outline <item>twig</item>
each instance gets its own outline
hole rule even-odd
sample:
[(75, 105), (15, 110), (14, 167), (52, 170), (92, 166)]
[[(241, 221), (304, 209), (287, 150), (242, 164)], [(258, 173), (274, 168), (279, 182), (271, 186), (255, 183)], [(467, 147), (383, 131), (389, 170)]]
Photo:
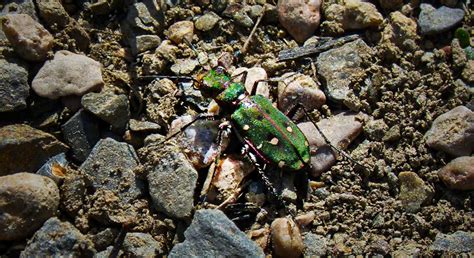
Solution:
[(263, 17), (264, 16), (266, 7), (264, 6), (261, 14), (258, 18), (249, 36), (245, 42), (243, 48), (242, 46), (241, 53), (243, 54), (247, 52), (247, 49), (249, 44), (251, 40), (251, 39), (256, 31), (257, 28)]

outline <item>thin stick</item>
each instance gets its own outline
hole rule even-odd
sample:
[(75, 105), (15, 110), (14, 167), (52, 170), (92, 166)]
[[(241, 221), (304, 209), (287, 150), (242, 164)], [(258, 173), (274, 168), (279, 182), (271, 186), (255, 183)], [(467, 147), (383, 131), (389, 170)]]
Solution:
[(258, 18), (249, 36), (244, 44), (244, 45), (241, 50), (241, 53), (244, 54), (247, 52), (247, 49), (251, 39), (256, 31), (257, 28), (263, 17), (265, 13), (266, 7), (264, 6), (261, 14)]

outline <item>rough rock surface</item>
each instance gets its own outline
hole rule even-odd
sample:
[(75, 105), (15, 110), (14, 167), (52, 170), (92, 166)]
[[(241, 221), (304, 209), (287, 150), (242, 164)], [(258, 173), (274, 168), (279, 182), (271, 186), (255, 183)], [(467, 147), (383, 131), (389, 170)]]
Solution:
[(430, 247), (431, 250), (441, 251), (453, 254), (460, 253), (472, 253), (474, 250), (474, 233), (470, 232), (458, 231), (454, 233), (448, 234), (438, 233), (434, 241)]
[(60, 142), (52, 135), (42, 131), (33, 128), (27, 125), (19, 124), (10, 125), (0, 128), (0, 165), (0, 176), (4, 175), (13, 174), (19, 172), (35, 172), (51, 157), (63, 152), (67, 151), (68, 147), (64, 144)]
[(70, 146), (73, 158), (81, 162), (85, 161), (94, 146), (100, 138), (99, 134), (98, 121), (90, 114), (83, 110), (80, 110), (65, 123), (62, 126), (62, 130), (66, 143)]
[(19, 240), (29, 236), (42, 226), (45, 221), (56, 213), (59, 205), (59, 191), (57, 186), (54, 181), (46, 177), (29, 173), (15, 173), (17, 174), (0, 177), (0, 240)]
[(127, 123), (130, 118), (130, 113), (128, 100), (126, 95), (117, 95), (111, 92), (94, 93), (92, 92), (82, 96), (81, 103), (84, 108), (100, 118), (113, 126), (113, 127), (123, 129)]
[(304, 0), (280, 0), (277, 5), (278, 11), (278, 16), (280, 23), (289, 33), (295, 40), (301, 43), (313, 35), (313, 34), (319, 26), (320, 22), (320, 12), (321, 0), (302, 1)]
[(474, 157), (470, 156), (462, 156), (464, 157), (459, 157), (451, 161), (438, 172), (438, 175), (443, 182), (450, 188), (460, 190), (474, 190)]
[(422, 204), (426, 204), (430, 202), (434, 194), (434, 190), (425, 183), (416, 173), (410, 172), (402, 172), (399, 174), (400, 188), (400, 193), (398, 198), (401, 200), (402, 204), (407, 212), (417, 212), (420, 208)]
[(228, 219), (222, 211), (218, 210), (198, 210), (195, 214), (192, 223), (184, 233), (185, 241), (174, 246), (169, 255), (170, 258), (187, 256), (208, 257), (222, 256), (227, 257), (231, 256), (250, 257), (264, 257), (263, 251), (241, 231), (236, 226), (232, 221)]
[(435, 9), (432, 5), (423, 3), (420, 6), (421, 11), (418, 18), (418, 23), (420, 27), (420, 31), (422, 35), (428, 35), (441, 33), (446, 31), (454, 27), (461, 22), (464, 16), (464, 12), (462, 9), (450, 8), (445, 6)]
[(25, 68), (15, 63), (7, 62), (6, 60), (0, 59), (0, 112), (6, 112), (24, 109), (28, 106), (27, 105), (26, 100), (29, 95), (28, 74)]

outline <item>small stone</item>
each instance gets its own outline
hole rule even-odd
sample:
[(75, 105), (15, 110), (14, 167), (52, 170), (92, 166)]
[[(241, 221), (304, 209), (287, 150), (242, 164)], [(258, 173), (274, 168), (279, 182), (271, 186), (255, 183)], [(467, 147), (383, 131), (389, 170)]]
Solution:
[(404, 1), (402, 0), (378, 0), (379, 3), (382, 8), (386, 10), (394, 10), (398, 9), (403, 6)]
[(445, 152), (456, 157), (470, 155), (474, 149), (474, 112), (463, 106), (459, 106), (437, 117), (433, 122), (432, 126), (425, 134), (424, 138), (428, 146), (434, 149)]
[(269, 243), (270, 235), (270, 228), (268, 224), (264, 224), (266, 225), (262, 228), (254, 230), (249, 231), (247, 234), (248, 237), (254, 242), (263, 250), (265, 250), (267, 247)]
[(33, 128), (27, 125), (19, 124), (10, 125), (0, 128), (0, 165), (0, 176), (22, 172), (35, 172), (51, 157), (63, 152), (67, 151), (68, 147), (64, 144), (60, 142), (52, 135), (42, 131)]
[(130, 119), (129, 122), (129, 127), (131, 131), (138, 132), (150, 132), (157, 131), (161, 129), (160, 125), (157, 124), (152, 122), (146, 121), (141, 121), (133, 119)]
[(199, 62), (195, 59), (177, 59), (175, 63), (170, 68), (173, 73), (177, 75), (189, 75), (199, 64)]
[(69, 215), (73, 216), (77, 216), (78, 211), (82, 208), (87, 193), (86, 184), (84, 176), (77, 173), (68, 173), (67, 177), (64, 180), (63, 184), (60, 186), (61, 206)]
[[(354, 114), (344, 112), (327, 119), (324, 119), (317, 123), (318, 126), (331, 143), (335, 146), (343, 150), (347, 148), (350, 143), (359, 135), (362, 130), (362, 124), (357, 120), (357, 116)], [(303, 123), (299, 123), (298, 126), (308, 139), (311, 153), (311, 175), (317, 177), (330, 168), (336, 162), (336, 157), (331, 148), (327, 144), (322, 136), (321, 136), (312, 122), (305, 122)]]
[(112, 191), (124, 202), (129, 203), (142, 195), (143, 184), (135, 175), (134, 170), (139, 164), (138, 158), (132, 146), (125, 143), (118, 142), (110, 138), (101, 139), (96, 145), (95, 145), (90, 154), (83, 164), (79, 167), (79, 171), (85, 173), (90, 179), (94, 190), (104, 189)]
[(474, 86), (474, 60), (469, 60), (466, 64), (462, 72), (461, 77), (468, 85)]
[(163, 30), (165, 19), (164, 13), (166, 9), (164, 1), (145, 0), (138, 2), (134, 3), (128, 7), (127, 15), (125, 19), (122, 23), (122, 27), (123, 33), (129, 37), (134, 37), (137, 35), (145, 34), (154, 35), (160, 34)]
[(415, 42), (419, 41), (419, 37), (417, 31), (417, 23), (412, 19), (406, 16), (398, 11), (396, 11), (389, 14), (389, 24), (384, 28), (382, 37), (382, 41), (385, 42), (389, 41), (389, 42), (394, 44), (398, 47), (404, 50), (411, 52), (417, 48), (412, 48), (409, 42)]
[[(264, 80), (268, 79), (266, 71), (260, 67), (255, 67), (249, 68), (242, 67), (235, 69), (231, 76), (231, 77), (235, 77), (233, 81), (242, 81), (244, 71), (247, 73), (245, 83), (246, 92), (251, 93), (253, 87), (256, 81), (260, 80)], [(257, 88), (255, 93), (263, 96), (269, 98), (270, 94), (270, 90), (267, 82), (261, 82), (256, 85)]]
[(402, 172), (399, 174), (400, 188), (400, 193), (398, 197), (406, 211), (410, 213), (414, 213), (420, 210), (422, 204), (426, 204), (430, 202), (434, 195), (434, 190), (425, 183), (416, 173), (410, 172)]
[(45, 221), (56, 213), (59, 205), (59, 191), (55, 182), (47, 177), (29, 173), (16, 173), (16, 174), (0, 177), (0, 241), (11, 240), (19, 240), (28, 237), (39, 228), (42, 226)]
[(216, 14), (213, 12), (209, 12), (199, 17), (195, 22), (195, 27), (197, 30), (204, 31), (204, 32), (212, 30), (221, 18)]
[(72, 157), (78, 161), (82, 162), (85, 161), (94, 146), (100, 138), (99, 132), (99, 128), (96, 119), (91, 115), (84, 110), (80, 110), (65, 123), (61, 127), (66, 143), (71, 147)]
[[(7, 1), (5, 5), (3, 5), (3, 9), (0, 12), (1, 14), (14, 13), (22, 14), (26, 14), (33, 18), (34, 20), (39, 21), (36, 11), (35, 4), (33, 0), (24, 0), (20, 1)], [(0, 30), (0, 34), (2, 33)]]
[(281, 257), (300, 257), (303, 251), (304, 247), (303, 240), (298, 227), (295, 222), (291, 219), (287, 218), (277, 218), (272, 222), (271, 227), (271, 236), (273, 249), (276, 256)]
[(474, 157), (470, 156), (463, 156), (465, 157), (460, 157), (453, 160), (438, 171), (438, 175), (443, 182), (450, 188), (458, 190), (474, 190)]
[(43, 256), (54, 257), (91, 257), (96, 253), (93, 243), (69, 222), (61, 222), (58, 218), (54, 217), (46, 221), (42, 227), (35, 233), (33, 237), (28, 243), (25, 249), (21, 252), (20, 257), (22, 258)]
[(321, 0), (302, 1), (304, 0), (280, 0), (277, 5), (278, 11), (278, 15), (280, 23), (289, 33), (297, 42), (302, 43), (307, 39), (313, 35), (316, 30), (319, 26), (321, 17), (320, 14)]
[(152, 50), (157, 48), (161, 43), (161, 40), (159, 36), (155, 35), (140, 35), (135, 37), (133, 41), (131, 42), (131, 46), (132, 54), (135, 56), (148, 50)]
[(140, 151), (140, 155), (145, 162), (144, 165), (149, 172), (147, 176), (149, 192), (152, 200), (153, 207), (157, 210), (164, 213), (173, 218), (181, 219), (190, 218), (194, 205), (194, 192), (196, 185), (198, 176), (197, 172), (180, 149), (174, 142), (169, 141), (162, 144), (152, 144), (147, 145)]
[(88, 92), (100, 89), (104, 83), (101, 74), (101, 64), (86, 56), (73, 53), (65, 50), (62, 50), (55, 53), (54, 58), (44, 64), (35, 77), (32, 82), (32, 88), (38, 95), (52, 99), (56, 99), (65, 96), (74, 95), (81, 96)]
[(303, 254), (304, 254), (304, 257), (317, 257), (326, 256), (327, 250), (328, 252), (327, 242), (326, 238), (322, 236), (311, 233), (307, 233), (303, 235), (304, 240), (303, 240), (305, 247)]
[[(280, 77), (284, 80), (278, 83), (278, 109), (285, 113), (296, 107), (296, 104), (300, 104), (309, 111), (315, 110), (323, 105), (326, 101), (326, 97), (322, 90), (320, 90), (318, 84), (310, 77), (306, 75), (297, 73), (286, 73)], [(303, 118), (304, 114), (301, 109), (292, 119), (298, 119)]]
[(109, 92), (93, 93), (88, 93), (82, 97), (81, 102), (82, 106), (88, 111), (110, 124), (114, 128), (120, 129), (124, 129), (126, 125), (130, 118), (130, 112), (128, 99), (126, 95), (117, 95), (113, 93), (108, 91)]
[(262, 250), (256, 243), (252, 241), (221, 211), (212, 209), (197, 210), (191, 224), (184, 234), (186, 240), (182, 243), (176, 244), (171, 251), (168, 257), (172, 258), (189, 256), (191, 254), (197, 257), (213, 257), (217, 256), (224, 257), (263, 257), (265, 256)]
[(169, 38), (172, 41), (176, 44), (180, 44), (184, 41), (186, 41), (191, 44), (194, 33), (194, 23), (191, 21), (180, 21), (173, 24), (168, 28)]
[(466, 254), (474, 252), (474, 233), (471, 232), (457, 231), (455, 233), (449, 234), (438, 233), (434, 241), (429, 248), (429, 250), (446, 252), (451, 254), (455, 254), (466, 253)]
[(328, 97), (337, 102), (341, 102), (348, 98), (348, 95), (353, 92), (350, 86), (352, 84), (351, 79), (354, 74), (359, 74), (364, 72), (362, 65), (363, 60), (372, 54), (372, 49), (361, 39), (354, 41), (346, 44), (340, 47), (329, 50), (319, 55), (316, 62), (318, 74), (321, 76), (326, 83)]
[(451, 8), (444, 6), (437, 9), (429, 4), (422, 3), (420, 6), (421, 11), (418, 18), (418, 24), (422, 35), (429, 35), (438, 34), (449, 30), (453, 28), (463, 20), (465, 12), (461, 9)]
[(48, 177), (55, 181), (57, 184), (61, 183), (66, 176), (66, 167), (69, 163), (67, 159), (66, 160), (66, 155), (65, 153), (61, 153), (59, 154), (54, 156), (47, 161), (36, 173), (36, 174)]
[(364, 125), (364, 132), (369, 139), (376, 141), (380, 141), (385, 135), (385, 134), (389, 128), (386, 124), (383, 119), (379, 119), (375, 120), (371, 120)]
[(23, 58), (30, 61), (42, 61), (46, 59), (48, 52), (52, 49), (54, 38), (42, 25), (26, 14), (7, 14), (2, 24), (3, 31), (16, 52)]
[(251, 19), (247, 13), (248, 7), (239, 3), (230, 3), (223, 12), (222, 15), (226, 17), (232, 18), (235, 22), (235, 23), (239, 25), (247, 28), (251, 28), (254, 24), (253, 20)]
[(27, 108), (26, 100), (29, 95), (28, 74), (27, 70), (21, 66), (15, 63), (11, 63), (6, 61), (7, 60), (0, 59), (0, 112), (7, 112), (21, 110)]
[(325, 13), (326, 21), (322, 24), (331, 24), (343, 30), (339, 32), (343, 32), (346, 30), (373, 28), (376, 28), (381, 25), (383, 21), (383, 17), (378, 11), (375, 5), (371, 3), (363, 1), (357, 0), (345, 0), (342, 5), (340, 4), (333, 4), (326, 8)]
[(71, 18), (62, 5), (60, 1), (56, 0), (38, 0), (36, 4), (41, 17), (49, 27), (56, 26), (54, 27), (62, 28), (66, 27), (69, 22)]
[(153, 238), (150, 234), (142, 233), (128, 233), (125, 238), (123, 245), (123, 249), (125, 256), (134, 257), (154, 257), (166, 255), (164, 251), (161, 244)]

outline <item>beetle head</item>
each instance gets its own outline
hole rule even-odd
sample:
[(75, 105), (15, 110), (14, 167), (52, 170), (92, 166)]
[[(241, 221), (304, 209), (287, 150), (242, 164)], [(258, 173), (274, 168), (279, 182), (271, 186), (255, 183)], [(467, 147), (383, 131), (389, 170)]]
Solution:
[(223, 67), (220, 66), (215, 69), (213, 69), (205, 73), (198, 75), (197, 79), (198, 83), (195, 84), (195, 88), (201, 91), (201, 92), (204, 97), (208, 97), (213, 98), (226, 89), (232, 78), (226, 72)]

